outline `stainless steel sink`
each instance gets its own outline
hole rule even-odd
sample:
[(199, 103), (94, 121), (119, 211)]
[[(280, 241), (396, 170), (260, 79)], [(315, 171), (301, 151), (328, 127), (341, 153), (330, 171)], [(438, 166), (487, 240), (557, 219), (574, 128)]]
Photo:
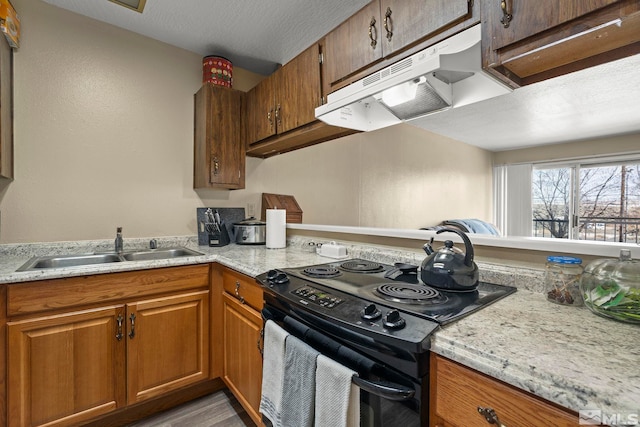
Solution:
[(39, 257), (32, 258), (15, 271), (29, 271), (56, 268), (67, 268), (98, 264), (133, 261), (147, 261), (178, 258), (181, 257), (204, 255), (202, 253), (183, 247), (172, 247), (134, 251), (128, 251), (121, 254), (113, 253), (103, 253), (49, 256)]
[(204, 254), (184, 247), (175, 247), (171, 248), (162, 248), (131, 252), (126, 252), (121, 255), (127, 261), (145, 261), (167, 259), (189, 256), (199, 256)]
[(40, 257), (35, 257), (31, 259), (16, 271), (24, 271), (44, 269), (55, 268), (75, 267), (80, 266), (118, 262), (122, 261), (121, 257), (114, 253), (112, 254), (91, 254), (69, 255), (64, 255)]

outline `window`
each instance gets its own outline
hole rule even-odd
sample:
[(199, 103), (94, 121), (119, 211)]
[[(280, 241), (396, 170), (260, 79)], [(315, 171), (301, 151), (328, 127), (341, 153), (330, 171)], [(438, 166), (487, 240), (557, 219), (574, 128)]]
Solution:
[[(640, 243), (640, 157), (630, 158), (580, 160), (556, 163), (502, 166), (497, 168), (497, 198), (496, 221), (510, 236), (526, 236), (614, 242)], [(524, 203), (522, 193), (529, 196), (530, 203)]]

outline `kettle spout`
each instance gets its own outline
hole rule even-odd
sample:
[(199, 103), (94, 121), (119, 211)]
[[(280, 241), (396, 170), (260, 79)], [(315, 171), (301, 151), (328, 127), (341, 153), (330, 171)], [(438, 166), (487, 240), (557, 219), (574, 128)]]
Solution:
[(423, 250), (425, 251), (427, 255), (431, 255), (434, 251), (431, 245), (435, 239), (432, 237), (429, 242), (423, 245)]

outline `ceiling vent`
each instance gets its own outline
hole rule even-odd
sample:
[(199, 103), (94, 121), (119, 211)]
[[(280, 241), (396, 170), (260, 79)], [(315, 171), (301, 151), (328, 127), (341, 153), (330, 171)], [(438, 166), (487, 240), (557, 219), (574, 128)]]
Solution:
[(120, 5), (137, 12), (142, 13), (145, 6), (146, 0), (108, 0), (116, 4)]

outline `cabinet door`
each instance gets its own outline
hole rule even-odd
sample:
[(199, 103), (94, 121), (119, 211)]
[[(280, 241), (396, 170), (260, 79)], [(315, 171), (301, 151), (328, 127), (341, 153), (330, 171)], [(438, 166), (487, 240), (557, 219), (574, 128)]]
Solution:
[(243, 117), (242, 107), (243, 101), (243, 92), (207, 83), (195, 94), (194, 153), (194, 188), (220, 188), (235, 189), (244, 188), (245, 158), (244, 151)]
[(459, 20), (466, 18), (471, 12), (470, 0), (380, 0), (380, 10), (382, 22), (380, 39), (383, 45), (384, 56), (386, 56), (438, 31), (443, 28)]
[(620, 0), (548, 0), (536, 1), (514, 0), (505, 0), (505, 5), (510, 13), (511, 19), (507, 27), (502, 23), (504, 14), (500, 0), (485, 1), (483, 14), (488, 12), (495, 18), (491, 20), (493, 33), (491, 42), (493, 49), (498, 49), (582, 16), (608, 5), (618, 2)]
[(247, 411), (256, 424), (261, 425), (259, 411), (259, 407), (261, 392), (262, 366), (262, 359), (259, 347), (261, 343), (261, 332), (263, 325), (261, 316), (258, 312), (225, 293), (223, 294), (224, 312), (224, 370), (223, 379), (229, 388)]
[(375, 0), (362, 9), (325, 36), (324, 49), (324, 72), (323, 76), (329, 87), (343, 79), (375, 62), (383, 57), (381, 38), (384, 37), (380, 15), (380, 5), (379, 0)]
[(128, 403), (131, 404), (161, 395), (208, 378), (209, 370), (209, 290), (143, 301), (127, 305), (127, 355)]
[(277, 103), (276, 107), (277, 115), (277, 133), (283, 133), (315, 121), (315, 108), (321, 105), (320, 53), (319, 44), (314, 44), (277, 71)]
[(11, 179), (14, 177), (13, 163), (13, 51), (4, 37), (0, 41), (0, 177)]
[(484, 0), (481, 9), (483, 28), (482, 46), (483, 66), (487, 71), (514, 87), (526, 85), (640, 53), (640, 3), (636, 0), (616, 0), (570, 1), (548, 0), (537, 2), (528, 2), (521, 0)]
[(264, 79), (248, 92), (247, 97), (247, 119), (248, 123), (247, 130), (247, 147), (257, 142), (276, 134), (276, 103), (275, 98), (276, 96), (275, 89), (278, 70), (270, 76)]
[(124, 318), (124, 309), (121, 305), (8, 323), (8, 426), (62, 426), (73, 425), (119, 408), (125, 405), (125, 374), (123, 361), (125, 352), (125, 338), (118, 338), (118, 319)]

